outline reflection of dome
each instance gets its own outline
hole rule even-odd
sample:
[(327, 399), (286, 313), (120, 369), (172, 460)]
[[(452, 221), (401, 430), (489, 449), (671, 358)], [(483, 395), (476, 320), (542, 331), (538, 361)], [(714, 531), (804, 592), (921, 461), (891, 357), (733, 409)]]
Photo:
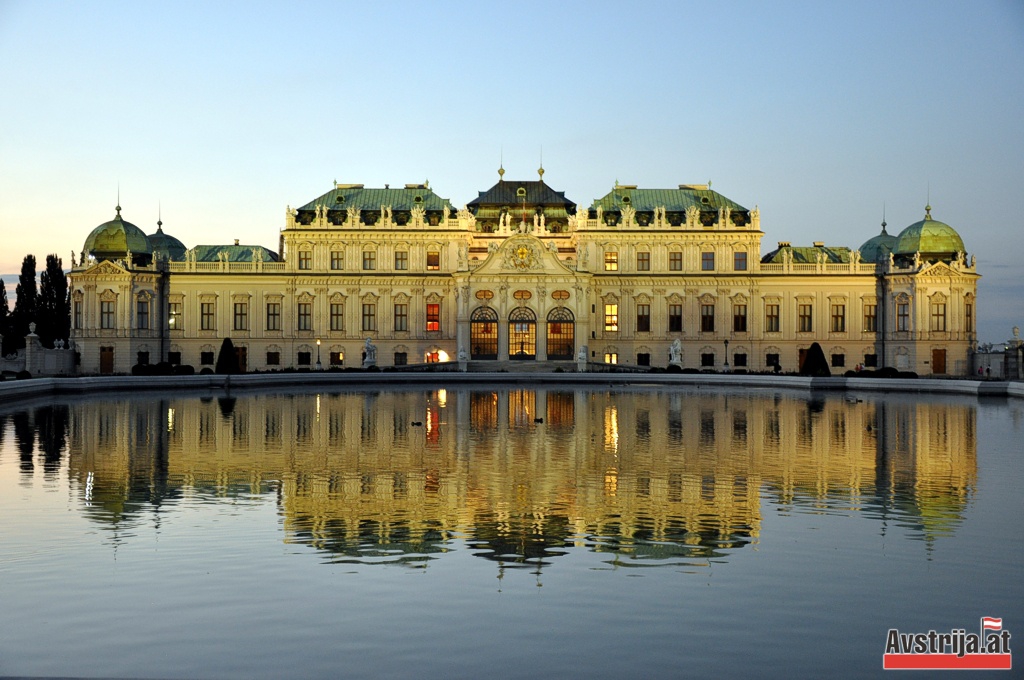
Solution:
[(123, 220), (120, 214), (121, 207), (117, 206), (117, 213), (114, 219), (95, 228), (86, 239), (84, 246), (84, 251), (98, 260), (123, 259), (130, 250), (135, 264), (148, 264), (152, 255), (152, 247), (148, 238), (142, 230), (133, 224)]
[(171, 235), (165, 234), (162, 230), (162, 221), (158, 221), (158, 228), (156, 232), (148, 236), (151, 245), (154, 258), (167, 259), (174, 261), (184, 261), (187, 249), (181, 241)]
[(894, 251), (895, 255), (904, 255), (909, 256), (919, 252), (924, 259), (950, 259), (957, 253), (965, 252), (964, 244), (959, 234), (949, 225), (931, 218), (930, 213), (931, 206), (927, 206), (925, 219), (909, 226), (900, 233)]
[(872, 263), (887, 260), (889, 253), (894, 251), (898, 238), (887, 233), (886, 228), (886, 224), (883, 220), (881, 233), (871, 238), (859, 247), (859, 251), (863, 261)]

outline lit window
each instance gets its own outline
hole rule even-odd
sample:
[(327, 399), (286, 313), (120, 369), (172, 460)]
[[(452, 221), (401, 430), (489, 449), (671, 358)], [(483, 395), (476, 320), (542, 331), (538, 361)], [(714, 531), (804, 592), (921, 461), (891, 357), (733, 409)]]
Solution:
[(440, 304), (426, 304), (426, 331), (440, 331)]
[(604, 355), (604, 362), (607, 364), (617, 364), (618, 356), (616, 352), (606, 352)]
[(330, 365), (335, 366), (340, 366), (344, 364), (344, 353), (339, 351), (340, 352), (330, 352), (329, 359)]
[(618, 331), (618, 304), (605, 304), (605, 322), (604, 327), (605, 331)]
[(618, 255), (617, 251), (607, 251), (605, 254), (605, 271), (618, 271)]
[(427, 252), (427, 270), (439, 270), (440, 254), (439, 252)]

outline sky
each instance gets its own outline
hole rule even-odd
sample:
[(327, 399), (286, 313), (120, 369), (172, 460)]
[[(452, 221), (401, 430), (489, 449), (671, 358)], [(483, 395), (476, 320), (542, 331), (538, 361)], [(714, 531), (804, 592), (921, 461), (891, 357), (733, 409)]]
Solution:
[(376, 186), (428, 181), (436, 192), (461, 207), (495, 182), (500, 162), (511, 179), (534, 179), (542, 157), (547, 184), (586, 205), (619, 182), (655, 189), (712, 181), (714, 190), (761, 214), (764, 253), (781, 241), (857, 247), (880, 230), (883, 213), (892, 234), (921, 219), (930, 201), (933, 217), (957, 228), (980, 270), (978, 325), (981, 342), (1005, 341), (1013, 325), (1024, 325), (1021, 206), (1024, 177), (1024, 5), (1020, 0), (867, 2), (459, 3), (64, 2), (0, 0), (0, 269), (11, 297), (23, 255), (58, 253), (67, 266), (93, 228), (112, 218), (119, 200), (124, 218), (152, 234), (158, 220), (187, 246), (242, 241), (275, 249), (287, 206), (301, 206), (342, 182)]

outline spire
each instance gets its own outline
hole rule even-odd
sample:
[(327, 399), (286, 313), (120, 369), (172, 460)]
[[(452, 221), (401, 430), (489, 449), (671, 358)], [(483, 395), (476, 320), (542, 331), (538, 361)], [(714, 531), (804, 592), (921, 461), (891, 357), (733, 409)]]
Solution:
[(499, 174), (499, 181), (503, 181), (503, 176), (505, 173), (503, 166), (503, 146), (500, 152), (500, 158), (498, 174)]
[(118, 182), (117, 195), (116, 214), (115, 219), (121, 220), (120, 212), (121, 210), (120, 201), (120, 195), (119, 184)]
[(885, 204), (883, 201), (883, 219), (881, 223), (882, 231), (881, 233), (884, 235), (887, 235), (886, 227), (887, 225), (885, 217)]
[(540, 165), (538, 171), (539, 178), (542, 183), (543, 181), (544, 170), (543, 165), (543, 150), (541, 145), (540, 154)]
[(928, 185), (927, 194), (928, 198), (925, 210), (926, 210), (925, 220), (932, 220), (930, 213), (931, 209), (930, 200), (930, 182)]
[(157, 232), (162, 234), (162, 208), (160, 203), (158, 200), (158, 228)]

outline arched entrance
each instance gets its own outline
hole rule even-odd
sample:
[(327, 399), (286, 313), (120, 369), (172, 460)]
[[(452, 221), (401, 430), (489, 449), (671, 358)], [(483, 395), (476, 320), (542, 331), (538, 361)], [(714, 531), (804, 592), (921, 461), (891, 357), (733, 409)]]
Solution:
[(574, 317), (571, 311), (564, 307), (559, 307), (552, 310), (547, 316), (547, 358), (553, 360), (572, 360), (574, 356)]
[(513, 360), (534, 360), (536, 356), (536, 315), (531, 309), (524, 307), (517, 307), (509, 314), (509, 358)]
[(471, 314), (470, 337), (471, 359), (476, 360), (496, 360), (498, 353), (498, 313), (490, 307), (479, 307)]

